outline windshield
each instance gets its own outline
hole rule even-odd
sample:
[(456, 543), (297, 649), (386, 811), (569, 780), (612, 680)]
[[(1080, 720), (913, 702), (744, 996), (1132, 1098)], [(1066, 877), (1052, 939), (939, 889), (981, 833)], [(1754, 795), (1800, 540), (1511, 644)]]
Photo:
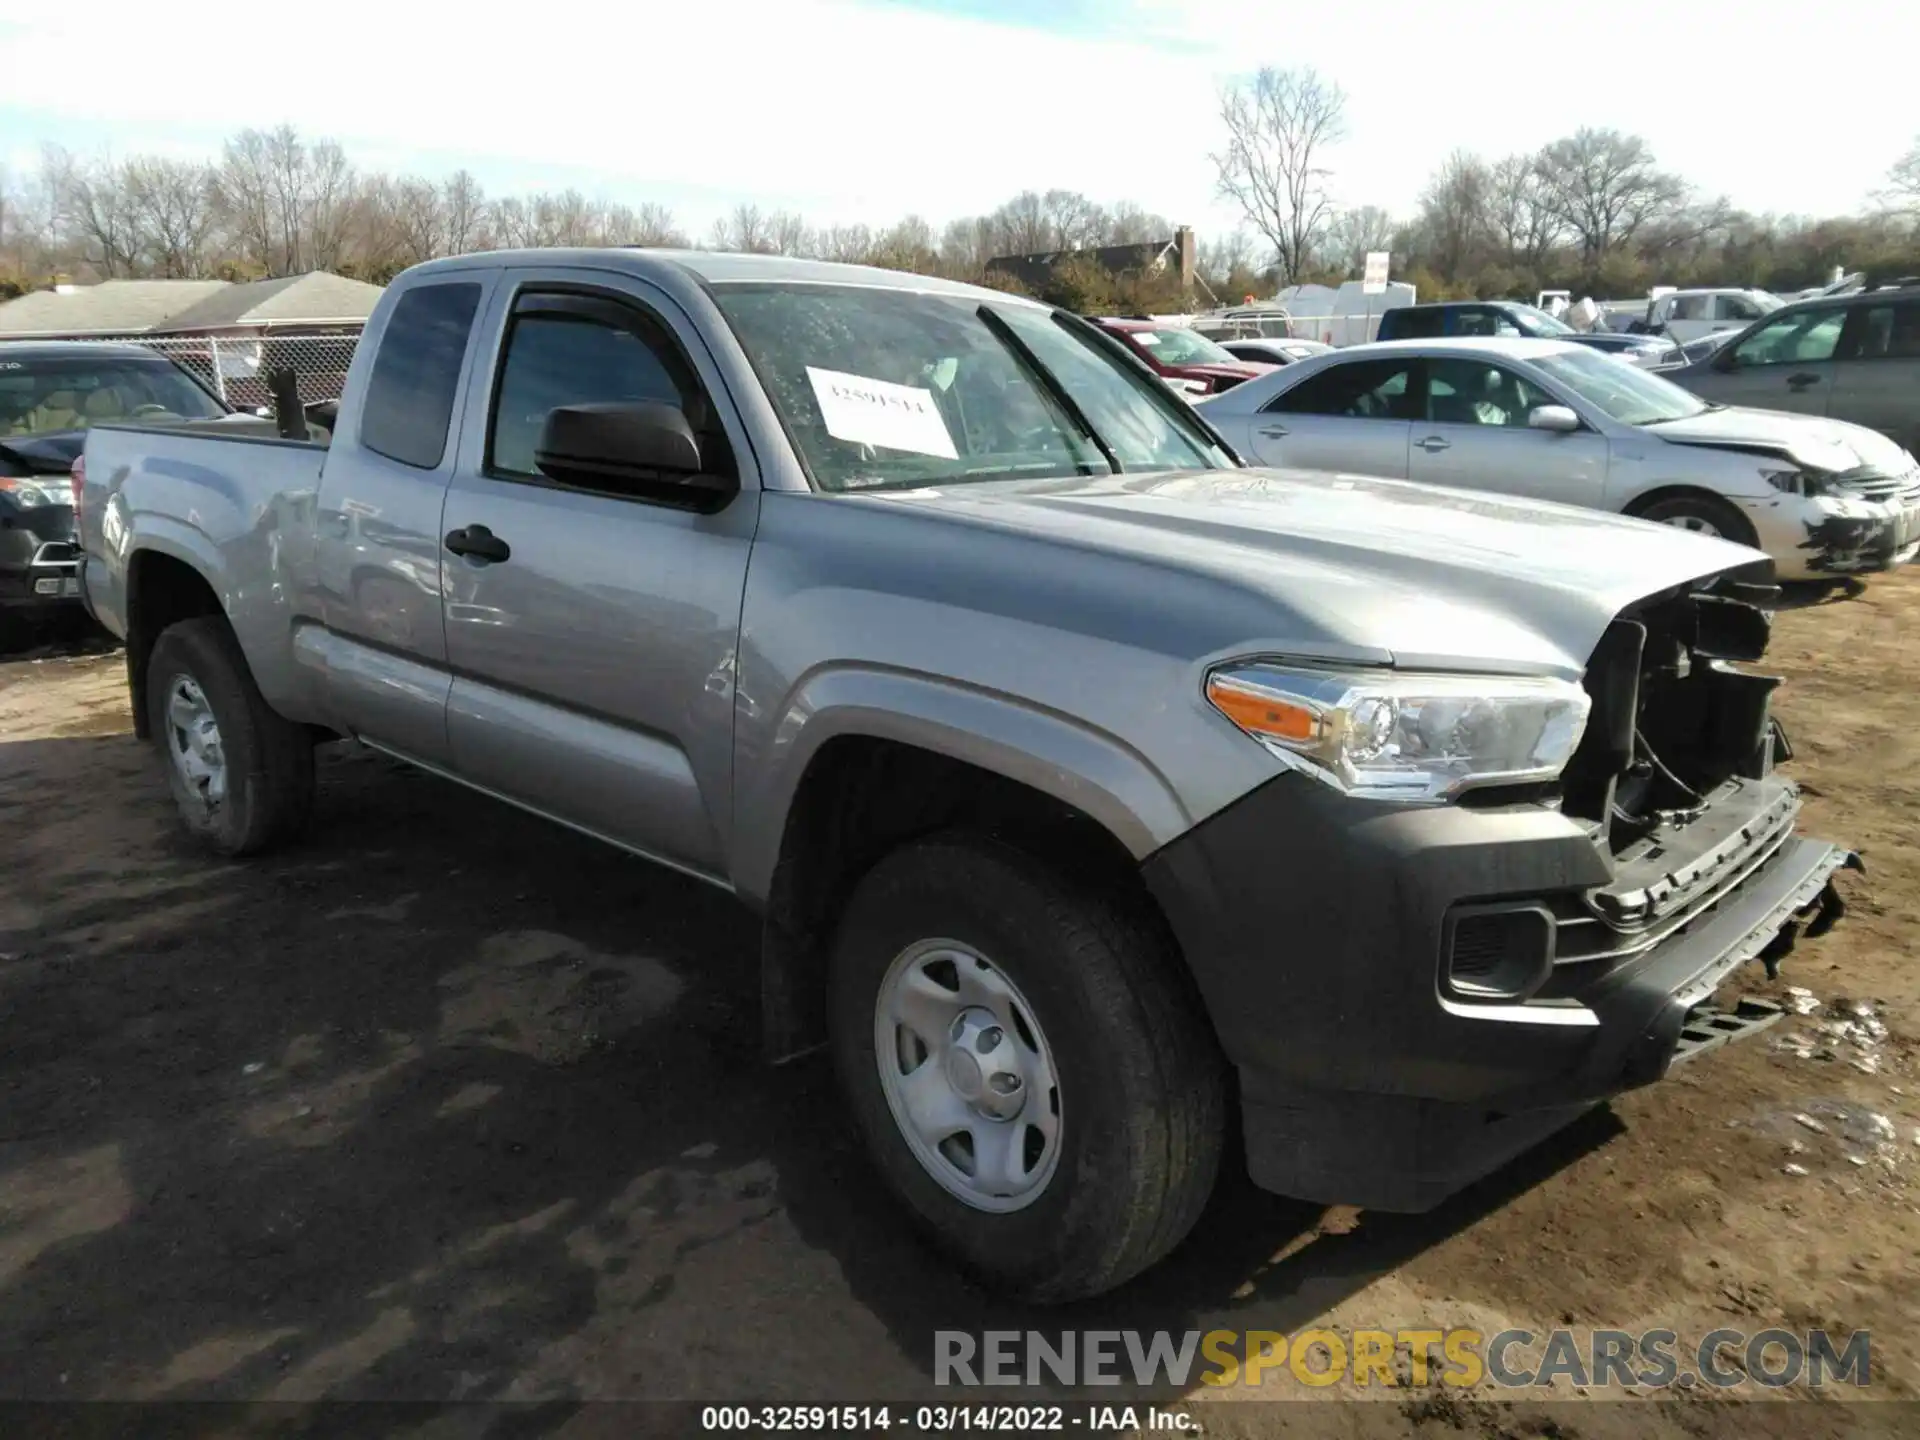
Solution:
[(1162, 365), (1237, 364), (1237, 358), (1217, 343), (1193, 331), (1181, 329), (1128, 330), (1127, 335)]
[(1769, 292), (1755, 290), (1748, 292), (1748, 296), (1759, 308), (1764, 315), (1780, 308), (1785, 305), (1786, 301)]
[(1532, 306), (1519, 305), (1512, 308), (1511, 317), (1524, 335), (1535, 337), (1559, 337), (1575, 333), (1572, 327), (1551, 315)]
[(172, 363), (161, 359), (63, 357), (59, 359), (0, 360), (0, 438), (83, 430), (92, 424), (164, 417), (204, 420), (227, 413), (218, 401)]
[(1112, 353), (1091, 328), (1029, 305), (876, 286), (716, 284), (714, 296), (758, 374), (814, 483), (829, 492), (940, 485), (966, 481), (1183, 468), (1228, 468), (1236, 464), (1164, 385)]
[(1688, 418), (1712, 408), (1682, 388), (1657, 375), (1594, 350), (1581, 348), (1537, 358), (1533, 362), (1539, 370), (1613, 419), (1626, 425), (1648, 425)]

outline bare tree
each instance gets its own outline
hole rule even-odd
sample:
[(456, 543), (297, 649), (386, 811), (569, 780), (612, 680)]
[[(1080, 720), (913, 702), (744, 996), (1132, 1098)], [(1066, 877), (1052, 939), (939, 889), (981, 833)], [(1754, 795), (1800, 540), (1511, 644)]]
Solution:
[(1461, 275), (1479, 252), (1491, 242), (1494, 233), (1493, 202), (1494, 183), (1491, 171), (1482, 158), (1458, 149), (1448, 156), (1421, 196), (1420, 207), (1429, 254), (1441, 274), (1451, 277)]
[(1391, 250), (1395, 227), (1394, 219), (1380, 207), (1368, 205), (1340, 212), (1328, 226), (1325, 252), (1331, 263), (1350, 273), (1362, 271), (1367, 253)]
[(120, 169), (130, 219), (138, 237), (146, 272), (165, 278), (199, 278), (210, 274), (213, 266), (212, 246), (219, 222), (211, 171), (204, 163), (153, 156), (130, 158)]
[(996, 254), (1013, 255), (1039, 253), (1055, 249), (1052, 225), (1043, 195), (1030, 190), (1022, 192), (1000, 206), (991, 217), (995, 234)]
[(632, 221), (626, 242), (633, 245), (660, 248), (687, 248), (689, 238), (678, 226), (671, 210), (665, 206), (654, 202), (644, 202), (632, 212)]
[(745, 253), (769, 252), (774, 248), (771, 221), (756, 205), (742, 203), (737, 206), (729, 217), (715, 221), (712, 232), (712, 244), (715, 249)]
[(996, 229), (991, 216), (975, 216), (952, 221), (943, 229), (938, 246), (942, 260), (952, 272), (962, 276), (973, 277), (983, 274), (986, 262), (998, 254)]
[(1080, 192), (1053, 188), (1040, 197), (1040, 211), (1045, 229), (1043, 248), (1054, 250), (1079, 249), (1101, 244), (1107, 229), (1107, 217), (1102, 208)]
[(454, 254), (468, 253), (484, 246), (488, 206), (483, 189), (471, 173), (463, 169), (449, 176), (442, 184), (442, 202), (445, 208), (447, 252)]
[(363, 216), (363, 196), (343, 150), (336, 142), (324, 140), (308, 145), (289, 124), (270, 131), (246, 130), (227, 142), (215, 180), (215, 194), (246, 260), (271, 277), (338, 268), (356, 222)]
[(1888, 175), (1888, 184), (1882, 198), (1895, 209), (1920, 214), (1920, 137), (1916, 137), (1912, 146), (1891, 168)]
[(1220, 193), (1236, 202), (1251, 225), (1273, 246), (1284, 283), (1294, 281), (1310, 261), (1335, 211), (1327, 186), (1326, 151), (1344, 136), (1344, 94), (1337, 85), (1322, 79), (1314, 69), (1286, 70), (1263, 68), (1250, 81), (1230, 85), (1221, 95), (1221, 118), (1229, 134), (1226, 149), (1213, 155)]
[(926, 272), (935, 268), (938, 260), (932, 229), (924, 217), (909, 215), (877, 236), (868, 263), (913, 272)]
[(1564, 234), (1565, 226), (1548, 200), (1539, 175), (1536, 157), (1525, 154), (1506, 157), (1494, 166), (1491, 173), (1490, 213), (1493, 229), (1509, 264), (1522, 264), (1536, 269)]
[(776, 210), (767, 219), (767, 247), (774, 253), (784, 255), (805, 255), (811, 250), (813, 243), (811, 229), (800, 214)]
[(1685, 202), (1688, 189), (1678, 178), (1659, 170), (1646, 141), (1611, 130), (1583, 129), (1544, 148), (1535, 164), (1547, 204), (1575, 237), (1589, 266), (1596, 264), (1616, 246), (1629, 241), (1651, 218), (1670, 212)]
[(1133, 202), (1122, 201), (1107, 211), (1105, 232), (1101, 243), (1113, 245), (1139, 244), (1171, 239), (1176, 227), (1163, 216), (1146, 210)]
[(835, 262), (861, 264), (869, 262), (876, 248), (876, 242), (871, 228), (864, 224), (824, 226), (815, 236), (815, 250), (819, 258)]

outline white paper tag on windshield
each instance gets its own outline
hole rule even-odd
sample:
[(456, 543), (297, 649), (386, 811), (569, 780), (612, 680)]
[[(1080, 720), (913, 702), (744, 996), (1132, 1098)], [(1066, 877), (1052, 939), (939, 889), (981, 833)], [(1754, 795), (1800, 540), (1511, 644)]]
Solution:
[(929, 390), (808, 366), (807, 372), (829, 434), (842, 440), (949, 459), (958, 459), (953, 440)]

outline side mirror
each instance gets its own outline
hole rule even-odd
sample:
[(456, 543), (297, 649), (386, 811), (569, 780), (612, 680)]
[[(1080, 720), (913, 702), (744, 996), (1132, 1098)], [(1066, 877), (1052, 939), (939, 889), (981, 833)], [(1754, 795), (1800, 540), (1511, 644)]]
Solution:
[(639, 487), (681, 487), (709, 498), (731, 495), (737, 486), (730, 478), (706, 472), (700, 442), (686, 413), (677, 405), (655, 401), (589, 403), (555, 408), (548, 414), (535, 450), (535, 464), (543, 474), (559, 483), (593, 489), (630, 490)]
[(1709, 363), (1713, 369), (1723, 372), (1732, 372), (1738, 368), (1738, 362), (1733, 344), (1729, 342), (1721, 345), (1712, 353)]
[(1550, 404), (1536, 407), (1529, 413), (1528, 422), (1530, 428), (1556, 433), (1569, 433), (1579, 430), (1582, 423), (1575, 411), (1566, 406)]

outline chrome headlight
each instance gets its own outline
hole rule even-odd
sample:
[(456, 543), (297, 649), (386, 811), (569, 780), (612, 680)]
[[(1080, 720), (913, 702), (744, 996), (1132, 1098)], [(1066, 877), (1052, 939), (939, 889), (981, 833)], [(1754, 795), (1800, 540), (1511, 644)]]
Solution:
[(1221, 714), (1285, 762), (1354, 797), (1405, 801), (1439, 801), (1477, 785), (1537, 782), (1556, 778), (1578, 746), (1591, 704), (1581, 686), (1553, 678), (1409, 674), (1383, 670), (1342, 672), (1242, 661), (1212, 670), (1206, 681), (1206, 697)]
[(59, 503), (48, 485), (22, 477), (0, 477), (0, 489), (10, 494), (21, 508), (34, 508)]

